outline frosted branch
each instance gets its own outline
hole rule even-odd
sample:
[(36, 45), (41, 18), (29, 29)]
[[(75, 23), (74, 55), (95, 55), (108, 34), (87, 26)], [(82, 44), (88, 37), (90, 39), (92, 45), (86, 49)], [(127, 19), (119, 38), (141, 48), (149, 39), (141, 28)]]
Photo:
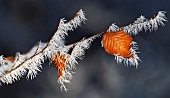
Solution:
[[(81, 23), (85, 21), (86, 20), (84, 12), (81, 10), (79, 10), (79, 11), (74, 18), (69, 21), (65, 23), (66, 20), (62, 19), (61, 19), (57, 30), (54, 35), (48, 43), (43, 43), (39, 42), (37, 46), (36, 44), (28, 53), (22, 55), (19, 53), (17, 53), (15, 58), (13, 59), (15, 60), (7, 60), (2, 56), (0, 56), (0, 81), (3, 83), (10, 84), (18, 80), (24, 75), (27, 73), (27, 78), (29, 78), (33, 79), (37, 75), (38, 71), (41, 71), (41, 64), (43, 64), (45, 59), (47, 58), (52, 59), (53, 56), (57, 54), (59, 47), (65, 46), (63, 42), (63, 40), (65, 37), (65, 35), (68, 35), (67, 31), (71, 31), (81, 25)], [(67, 49), (68, 48), (64, 49), (63, 53), (65, 53), (69, 50)], [(61, 50), (60, 52), (62, 53)]]
[(166, 12), (164, 11), (159, 11), (157, 15), (156, 16), (156, 17), (149, 19), (150, 20), (147, 19), (143, 16), (139, 16), (141, 17), (137, 18), (136, 22), (135, 20), (134, 23), (127, 26), (120, 28), (122, 29), (126, 32), (131, 35), (134, 35), (139, 34), (137, 33), (143, 30), (147, 31), (147, 30), (151, 31), (156, 30), (158, 29), (158, 25), (164, 26), (165, 25), (164, 22), (168, 20), (167, 19), (165, 15)]
[[(138, 61), (140, 61), (140, 60), (137, 54), (140, 52), (137, 52), (138, 48), (137, 43), (133, 41), (132, 37), (128, 34), (134, 35), (143, 30), (151, 30), (149, 31), (157, 30), (159, 25), (160, 25), (164, 26), (164, 22), (168, 20), (165, 16), (165, 12), (162, 11), (158, 12), (157, 16), (149, 20), (142, 16), (138, 18), (137, 19), (134, 23), (124, 27), (118, 27), (117, 25), (113, 24), (104, 32), (99, 33), (88, 38), (84, 38), (81, 40), (72, 44), (66, 45), (64, 42), (65, 37), (67, 36), (69, 31), (73, 31), (75, 29), (79, 26), (86, 20), (87, 20), (85, 17), (85, 13), (80, 9), (76, 15), (70, 21), (66, 21), (64, 18), (60, 20), (57, 30), (49, 41), (45, 43), (41, 42), (39, 42), (35, 45), (33, 47), (30, 51), (24, 54), (16, 53), (16, 57), (7, 57), (5, 58), (2, 54), (0, 57), (0, 84), (2, 83), (11, 84), (16, 81), (18, 80), (26, 74), (26, 78), (31, 79), (35, 78), (37, 76), (38, 72), (41, 72), (42, 64), (43, 64), (45, 60), (51, 61), (49, 62), (54, 64), (58, 71), (58, 82), (61, 86), (60, 85), (61, 91), (63, 88), (66, 92), (67, 90), (65, 83), (69, 83), (72, 78), (73, 69), (75, 69), (77, 64), (78, 64), (77, 60), (79, 59), (83, 59), (84, 53), (85, 55), (85, 50), (89, 49), (90, 46), (94, 39), (95, 39), (101, 35), (107, 35), (106, 40), (102, 41), (102, 45), (107, 46), (105, 50), (106, 52), (115, 56), (115, 61), (116, 59), (117, 63), (122, 63), (122, 62), (126, 65), (133, 65), (137, 67), (139, 65)], [(106, 51), (108, 49), (110, 50)]]

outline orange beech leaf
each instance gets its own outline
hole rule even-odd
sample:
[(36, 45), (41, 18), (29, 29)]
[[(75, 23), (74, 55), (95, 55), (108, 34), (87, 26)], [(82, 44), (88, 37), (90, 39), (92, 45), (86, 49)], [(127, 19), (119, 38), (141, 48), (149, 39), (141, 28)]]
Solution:
[(9, 57), (4, 58), (9, 61), (13, 61), (14, 57), (12, 56), (7, 56)]
[(134, 56), (133, 55), (130, 50), (132, 41), (132, 37), (128, 34), (126, 33), (122, 30), (121, 30), (117, 32), (106, 32), (103, 36), (103, 46), (106, 52), (110, 54), (115, 55), (115, 54), (121, 56), (125, 58), (129, 58)]
[(60, 55), (60, 53), (58, 53), (55, 57), (54, 56), (52, 61), (55, 66), (58, 70), (58, 77), (59, 79), (62, 75), (64, 70), (65, 70), (66, 60), (67, 59), (65, 55)]

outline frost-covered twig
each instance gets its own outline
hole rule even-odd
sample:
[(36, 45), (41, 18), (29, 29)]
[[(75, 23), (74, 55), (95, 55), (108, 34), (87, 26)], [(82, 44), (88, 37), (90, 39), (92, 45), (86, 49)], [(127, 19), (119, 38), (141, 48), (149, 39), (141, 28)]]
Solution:
[(134, 35), (139, 34), (137, 33), (143, 30), (147, 31), (148, 30), (150, 31), (157, 30), (159, 25), (163, 26), (165, 25), (164, 22), (168, 20), (167, 19), (165, 15), (166, 12), (164, 11), (159, 11), (157, 15), (153, 18), (149, 19), (149, 20), (147, 19), (143, 16), (142, 15), (138, 18), (136, 19), (138, 20), (134, 21), (135, 22), (127, 26), (121, 28), (127, 32), (129, 34)]

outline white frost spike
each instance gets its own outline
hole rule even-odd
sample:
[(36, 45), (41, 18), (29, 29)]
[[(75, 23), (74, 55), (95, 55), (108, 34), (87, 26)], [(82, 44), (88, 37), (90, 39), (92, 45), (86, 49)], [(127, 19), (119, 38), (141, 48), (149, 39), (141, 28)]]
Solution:
[(139, 23), (142, 23), (148, 20), (143, 16), (142, 15), (138, 18), (137, 19), (137, 20), (133, 22), (137, 24)]
[(116, 59), (117, 63), (121, 63), (122, 62), (127, 65), (131, 65), (130, 66), (132, 65), (137, 67), (135, 68), (137, 68), (139, 64), (138, 61), (141, 61), (137, 54), (138, 53), (140, 52), (137, 52), (138, 48), (138, 47), (137, 43), (133, 41), (132, 44), (131, 42), (132, 48), (130, 50), (133, 55), (133, 57), (129, 58), (125, 58), (121, 56), (117, 55), (115, 55), (115, 61)]
[(142, 16), (136, 19), (138, 20), (134, 21), (134, 23), (124, 27), (121, 28), (124, 30), (125, 30), (125, 32), (129, 34), (134, 35), (139, 34), (137, 33), (143, 30), (146, 30), (144, 31), (148, 30), (151, 31), (156, 30), (158, 29), (158, 25), (164, 26), (165, 25), (164, 22), (168, 20), (167, 19), (165, 15), (166, 12), (164, 11), (159, 11), (156, 17), (152, 18), (149, 20), (147, 19), (143, 16)]
[(110, 26), (109, 27), (107, 31), (108, 32), (116, 32), (120, 30), (120, 29), (117, 25), (113, 24)]

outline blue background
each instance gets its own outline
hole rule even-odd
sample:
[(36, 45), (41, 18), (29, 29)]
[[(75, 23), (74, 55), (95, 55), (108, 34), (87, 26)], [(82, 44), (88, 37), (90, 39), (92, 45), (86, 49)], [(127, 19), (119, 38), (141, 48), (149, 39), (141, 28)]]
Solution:
[[(0, 98), (170, 98), (170, 59), (169, 55), (170, 49), (170, 43), (169, 22), (165, 22), (166, 26), (164, 27), (159, 26), (159, 30), (151, 32), (140, 32), (137, 36), (133, 36), (134, 41), (138, 42), (140, 54), (139, 55), (142, 61), (136, 70), (134, 66), (128, 67), (121, 64), (117, 64), (113, 56), (106, 53), (100, 44), (101, 38), (94, 41), (90, 49), (86, 53), (84, 60), (78, 60), (79, 63), (71, 81), (71, 84), (66, 85), (69, 90), (68, 92), (61, 92), (57, 80), (57, 70), (52, 64), (48, 66), (48, 63), (43, 64), (42, 72), (33, 80), (27, 80), (25, 77), (11, 85), (2, 85), (0, 88)], [(162, 10), (167, 12), (166, 16), (169, 17), (170, 13), (169, 0), (97, 0), (0, 0), (0, 54), (6, 56), (15, 56), (16, 51), (17, 52), (25, 53), (31, 49), (36, 42), (41, 41), (45, 42), (49, 40), (54, 33), (58, 25), (59, 20), (64, 17), (68, 20), (70, 20), (80, 8), (85, 11), (87, 19), (86, 23), (74, 31), (69, 33), (69, 35), (66, 39), (66, 43), (69, 44), (77, 41), (81, 39), (106, 30), (112, 23), (116, 23), (119, 27), (127, 25), (132, 22), (141, 15), (144, 15), (147, 19), (157, 14), (158, 11)]]

